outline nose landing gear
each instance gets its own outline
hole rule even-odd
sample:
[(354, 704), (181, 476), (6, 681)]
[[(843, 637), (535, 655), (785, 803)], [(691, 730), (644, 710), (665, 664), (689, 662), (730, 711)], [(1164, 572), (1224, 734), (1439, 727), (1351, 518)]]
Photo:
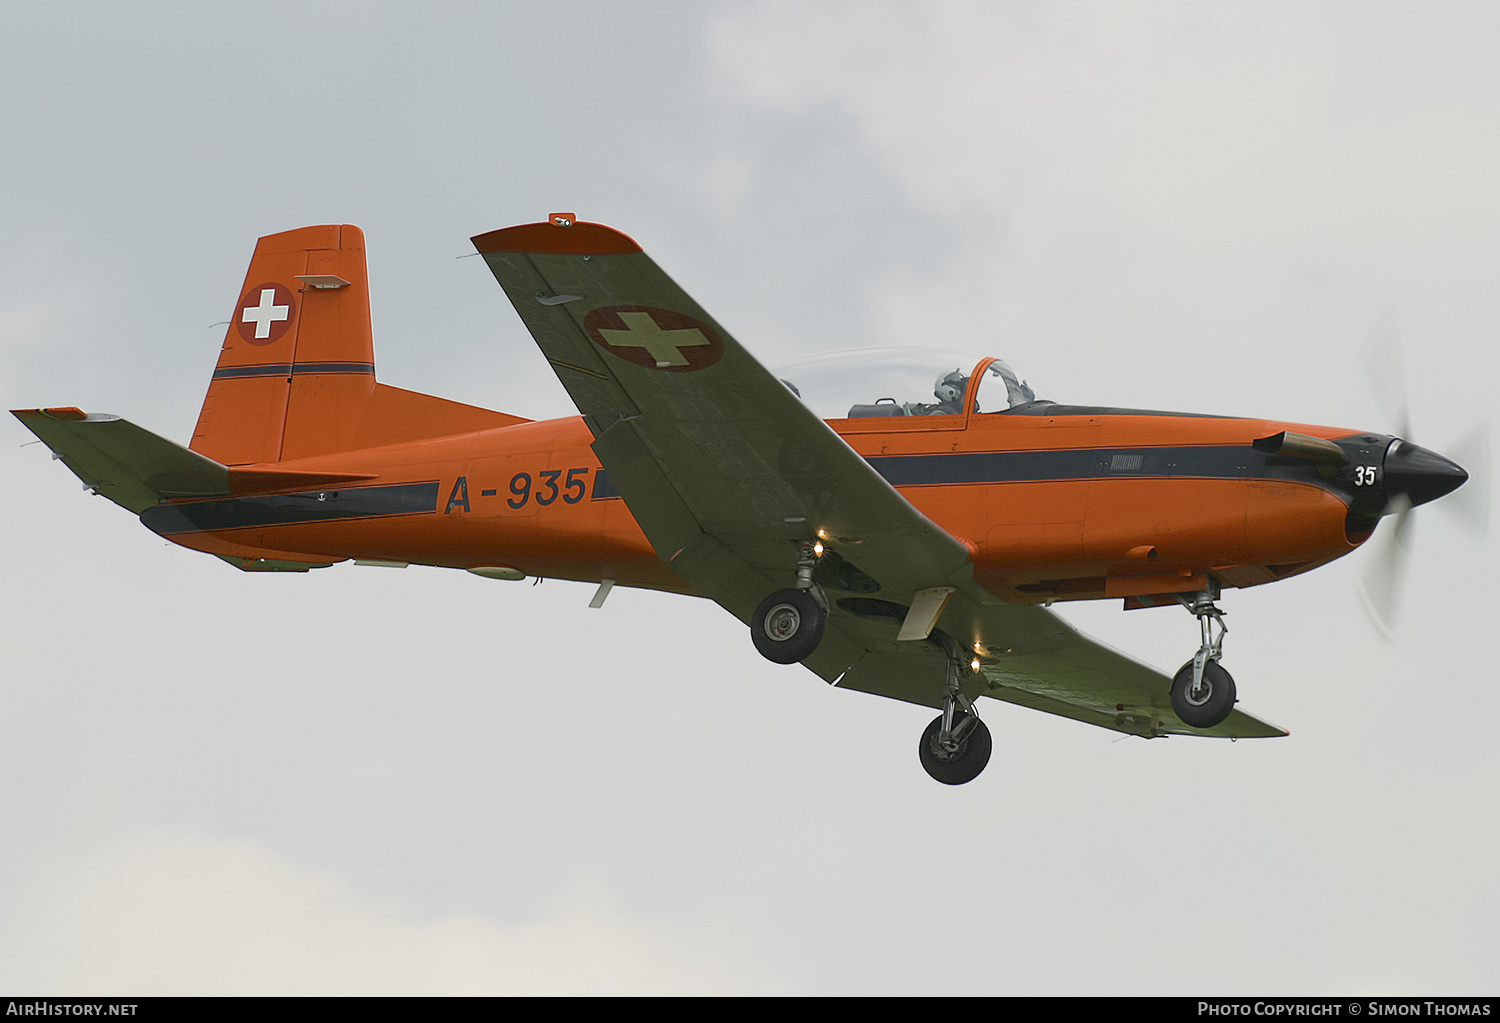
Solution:
[(1223, 611), (1215, 606), (1216, 592), (1211, 590), (1201, 593), (1191, 602), (1184, 598), (1178, 598), (1200, 622), (1201, 644), (1196, 655), (1178, 671), (1173, 680), (1170, 694), (1173, 711), (1185, 723), (1194, 728), (1210, 728), (1223, 722), (1232, 711), (1236, 700), (1236, 688), (1232, 677), (1220, 664), (1223, 640), (1228, 628), (1223, 623)]

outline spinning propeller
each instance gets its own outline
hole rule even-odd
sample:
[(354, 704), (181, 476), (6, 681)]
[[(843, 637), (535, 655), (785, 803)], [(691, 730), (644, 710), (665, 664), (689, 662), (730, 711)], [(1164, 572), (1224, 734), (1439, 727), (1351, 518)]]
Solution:
[[(1369, 347), (1365, 373), (1376, 398), (1396, 434), (1384, 454), (1378, 516), (1395, 516), (1390, 528), (1378, 531), (1368, 545), (1375, 548), (1360, 582), (1360, 596), (1372, 624), (1388, 641), (1394, 636), (1412, 535), (1411, 521), (1413, 508), (1463, 488), (1443, 505), (1469, 533), (1482, 540), (1487, 530), (1489, 445), (1487, 424), (1482, 422), (1452, 447), (1457, 462), (1413, 444), (1399, 342), (1393, 315), (1387, 314), (1378, 325)], [(1461, 466), (1468, 465), (1475, 473), (1474, 480)]]

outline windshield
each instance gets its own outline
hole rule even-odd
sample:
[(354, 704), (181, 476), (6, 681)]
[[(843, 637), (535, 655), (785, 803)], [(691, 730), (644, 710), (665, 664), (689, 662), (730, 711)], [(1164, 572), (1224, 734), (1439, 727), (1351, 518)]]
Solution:
[[(972, 374), (987, 358), (957, 349), (896, 347), (860, 349), (809, 357), (772, 368), (771, 372), (785, 383), (821, 419), (959, 414)], [(1034, 390), (998, 359), (986, 366), (976, 398), (975, 412), (1000, 412), (1036, 400)]]

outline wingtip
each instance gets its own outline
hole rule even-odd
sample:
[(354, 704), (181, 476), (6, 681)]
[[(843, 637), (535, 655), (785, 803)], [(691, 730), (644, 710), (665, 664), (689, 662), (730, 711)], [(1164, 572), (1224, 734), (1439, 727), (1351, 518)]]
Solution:
[(643, 250), (632, 238), (605, 225), (579, 221), (569, 213), (557, 213), (550, 216), (548, 221), (505, 228), (474, 236), (471, 240), (479, 253), (528, 253), (578, 255), (604, 255), (638, 253)]
[(80, 421), (88, 419), (88, 414), (76, 407), (55, 407), (51, 408), (39, 408), (17, 409), (11, 411), (14, 416), (21, 420), (44, 418), (63, 421)]

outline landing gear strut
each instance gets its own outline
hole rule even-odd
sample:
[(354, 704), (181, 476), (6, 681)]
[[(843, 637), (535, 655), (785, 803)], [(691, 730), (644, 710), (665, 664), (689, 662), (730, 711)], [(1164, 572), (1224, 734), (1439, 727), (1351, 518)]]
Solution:
[(827, 617), (827, 602), (820, 588), (812, 581), (818, 550), (813, 543), (802, 543), (799, 547), (796, 587), (774, 591), (760, 603), (750, 621), (752, 640), (757, 650), (767, 659), (780, 664), (796, 663), (811, 655), (820, 643)]
[(926, 727), (919, 742), (919, 757), (923, 767), (934, 780), (950, 785), (964, 784), (978, 776), (987, 764), (992, 751), (992, 739), (987, 726), (978, 718), (972, 701), (960, 691), (959, 682), (964, 665), (955, 651), (949, 650), (943, 713)]
[(1222, 723), (1232, 711), (1236, 700), (1236, 688), (1232, 677), (1220, 664), (1223, 640), (1228, 628), (1222, 623), (1223, 612), (1214, 603), (1218, 592), (1211, 590), (1199, 594), (1191, 602), (1184, 598), (1178, 598), (1200, 622), (1201, 644), (1196, 655), (1177, 672), (1172, 682), (1171, 699), (1173, 710), (1182, 721), (1192, 727), (1206, 729)]

